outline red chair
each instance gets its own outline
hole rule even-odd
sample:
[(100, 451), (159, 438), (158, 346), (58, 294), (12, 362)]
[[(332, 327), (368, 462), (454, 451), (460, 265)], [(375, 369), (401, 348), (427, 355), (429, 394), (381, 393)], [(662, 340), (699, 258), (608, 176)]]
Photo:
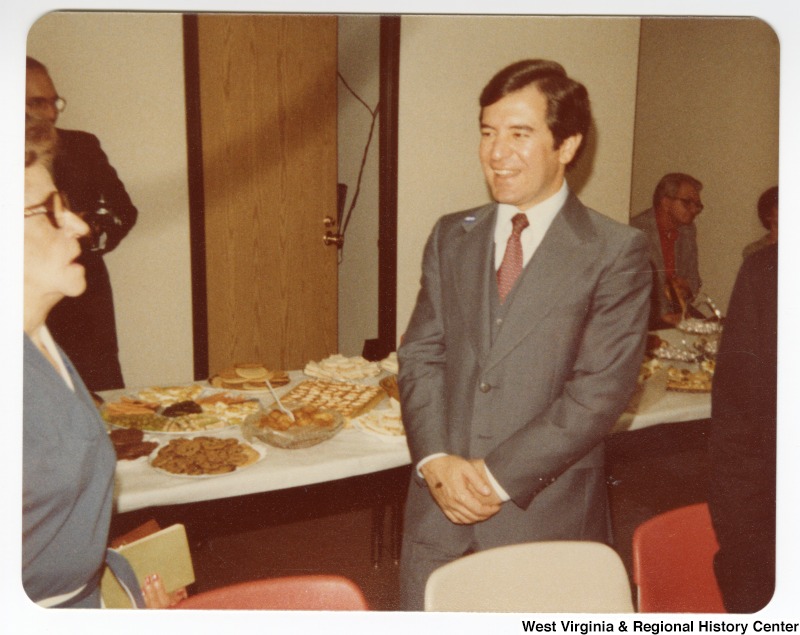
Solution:
[(369, 610), (368, 604), (361, 590), (354, 582), (341, 576), (320, 574), (282, 577), (243, 582), (196, 594), (191, 596), (177, 604), (174, 609), (246, 609), (271, 610)]
[(641, 524), (635, 531), (633, 537), (633, 578), (637, 588), (638, 612), (671, 613), (726, 613), (713, 567), (713, 559), (718, 547), (707, 504), (702, 503), (676, 509), (659, 515)]

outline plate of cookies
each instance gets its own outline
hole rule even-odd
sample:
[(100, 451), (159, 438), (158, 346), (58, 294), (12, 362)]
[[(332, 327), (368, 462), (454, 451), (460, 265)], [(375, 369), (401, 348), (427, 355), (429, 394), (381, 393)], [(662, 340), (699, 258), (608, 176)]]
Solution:
[(256, 447), (249, 443), (232, 437), (208, 436), (203, 435), (191, 437), (183, 437), (172, 439), (152, 452), (149, 458), (149, 464), (157, 471), (174, 476), (198, 478), (207, 478), (236, 472), (255, 464), (265, 456), (265, 449)]
[(290, 379), (286, 371), (276, 370), (270, 370), (263, 364), (256, 362), (240, 362), (209, 377), (209, 382), (212, 387), (228, 390), (255, 391), (268, 391), (267, 379), (273, 387), (283, 386), (289, 383)]

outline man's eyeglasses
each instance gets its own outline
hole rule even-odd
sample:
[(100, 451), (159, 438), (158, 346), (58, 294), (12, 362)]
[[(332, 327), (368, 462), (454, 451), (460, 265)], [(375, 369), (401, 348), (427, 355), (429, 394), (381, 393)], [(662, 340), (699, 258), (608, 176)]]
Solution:
[(32, 98), (26, 99), (26, 107), (31, 110), (36, 112), (40, 112), (50, 107), (54, 108), (59, 113), (63, 112), (66, 106), (66, 100), (61, 97), (51, 98), (36, 97)]
[(681, 201), (686, 207), (690, 207), (694, 206), (697, 210), (699, 214), (704, 209), (704, 205), (700, 202), (696, 200), (689, 198), (684, 198), (680, 197), (670, 196), (671, 199)]
[(59, 229), (64, 226), (65, 218), (65, 212), (67, 208), (63, 195), (57, 191), (52, 191), (44, 201), (24, 209), (24, 217), (28, 218), (39, 215), (45, 215), (50, 223), (54, 228)]

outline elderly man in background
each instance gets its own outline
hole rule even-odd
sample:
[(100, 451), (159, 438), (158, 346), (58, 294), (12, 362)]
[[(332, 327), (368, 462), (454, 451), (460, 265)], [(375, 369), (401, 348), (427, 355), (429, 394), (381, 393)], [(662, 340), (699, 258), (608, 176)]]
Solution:
[(632, 218), (630, 224), (647, 234), (650, 248), (650, 259), (653, 270), (653, 286), (651, 312), (649, 324), (652, 330), (676, 325), (701, 287), (698, 263), (697, 231), (694, 221), (704, 208), (700, 195), (703, 186), (701, 182), (688, 174), (671, 173), (662, 177), (655, 189), (653, 196), (653, 207)]
[[(57, 144), (51, 171), (57, 188), (66, 198), (70, 206), (88, 225), (90, 232), (82, 241), (83, 251), (80, 260), (86, 272), (87, 290), (83, 295), (66, 298), (50, 311), (47, 324), (54, 338), (71, 359), (89, 389), (95, 391), (123, 388), (124, 384), (119, 359), (112, 289), (103, 255), (115, 248), (131, 229), (137, 219), (137, 210), (95, 136), (85, 132), (56, 128)], [(54, 124), (67, 103), (59, 95), (45, 66), (31, 57), (26, 58), (26, 116)]]

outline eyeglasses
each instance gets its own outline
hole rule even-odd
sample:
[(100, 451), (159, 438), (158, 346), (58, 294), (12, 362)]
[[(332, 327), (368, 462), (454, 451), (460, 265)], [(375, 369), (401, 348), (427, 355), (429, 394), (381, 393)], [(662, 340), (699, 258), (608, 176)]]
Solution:
[(52, 191), (43, 202), (24, 208), (24, 217), (28, 218), (39, 215), (45, 215), (50, 223), (54, 228), (59, 229), (64, 226), (65, 218), (65, 212), (67, 208), (64, 196), (59, 191)]
[(690, 198), (686, 198), (671, 196), (668, 197), (672, 199), (681, 201), (686, 207), (690, 207), (694, 206), (700, 214), (704, 208), (704, 205), (700, 202), (696, 200)]
[(52, 107), (59, 113), (63, 112), (66, 106), (66, 100), (61, 97), (52, 98), (38, 97), (35, 97), (26, 99), (26, 107), (31, 110), (36, 112), (40, 112)]

